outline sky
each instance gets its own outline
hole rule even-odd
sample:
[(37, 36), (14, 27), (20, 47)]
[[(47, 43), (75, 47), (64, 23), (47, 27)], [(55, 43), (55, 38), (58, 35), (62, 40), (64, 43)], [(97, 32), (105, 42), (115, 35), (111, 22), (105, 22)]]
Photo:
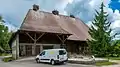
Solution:
[[(23, 21), (24, 18), (29, 9), (32, 9), (32, 5), (35, 4), (39, 5), (40, 6), (40, 10), (43, 11), (50, 12), (55, 9), (59, 11), (61, 13), (59, 14), (68, 15), (73, 14), (74, 16), (79, 18), (84, 21), (84, 24), (85, 22), (88, 26), (92, 26), (91, 21), (93, 21), (95, 12), (95, 8), (97, 10), (99, 10), (100, 5), (102, 1), (103, 1), (106, 7), (103, 9), (109, 14), (108, 18), (111, 23), (112, 21), (111, 28), (113, 29), (112, 33), (119, 33), (120, 31), (120, 5), (119, 7), (120, 3), (120, 0), (0, 0), (0, 14), (6, 22), (6, 24), (9, 28), (10, 30), (14, 30), (18, 29)], [(117, 38), (115, 39), (120, 39), (120, 35), (119, 35), (115, 37)]]

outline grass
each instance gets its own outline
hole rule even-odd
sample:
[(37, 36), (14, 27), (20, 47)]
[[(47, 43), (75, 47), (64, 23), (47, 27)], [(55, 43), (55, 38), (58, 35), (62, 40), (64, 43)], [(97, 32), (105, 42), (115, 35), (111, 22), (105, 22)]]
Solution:
[(2, 61), (7, 62), (15, 60), (15, 59), (11, 57), (7, 57), (2, 59), (4, 60)]
[(96, 62), (96, 66), (104, 66), (117, 64), (118, 63), (112, 62)]
[(109, 57), (110, 60), (120, 60), (120, 57)]

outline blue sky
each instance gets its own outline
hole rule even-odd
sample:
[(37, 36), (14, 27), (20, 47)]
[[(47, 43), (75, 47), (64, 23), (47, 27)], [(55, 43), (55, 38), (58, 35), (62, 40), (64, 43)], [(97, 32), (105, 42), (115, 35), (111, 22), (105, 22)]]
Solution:
[(113, 9), (114, 10), (118, 9), (119, 11), (120, 9), (120, 5), (119, 7), (120, 3), (120, 0), (110, 0), (112, 1), (109, 5), (109, 7)]
[[(28, 10), (31, 9), (33, 4), (38, 4), (40, 6), (40, 10), (50, 12), (55, 9), (56, 9), (61, 13), (59, 14), (67, 15), (72, 14), (84, 21), (89, 27), (91, 25), (91, 21), (93, 21), (95, 12), (95, 9), (99, 10), (100, 5), (102, 1), (102, 0), (0, 0), (0, 15), (2, 15), (3, 19), (6, 21), (6, 25), (8, 25), (10, 29), (14, 30), (15, 29), (19, 28), (19, 27), (23, 20)], [(103, 0), (105, 5), (106, 7), (104, 8), (107, 13), (108, 11), (109, 15), (109, 21), (113, 22), (112, 23), (111, 28), (114, 30), (113, 33), (118, 32), (120, 32), (120, 11), (119, 13), (120, 9), (120, 0)], [(120, 38), (120, 36), (117, 37)]]

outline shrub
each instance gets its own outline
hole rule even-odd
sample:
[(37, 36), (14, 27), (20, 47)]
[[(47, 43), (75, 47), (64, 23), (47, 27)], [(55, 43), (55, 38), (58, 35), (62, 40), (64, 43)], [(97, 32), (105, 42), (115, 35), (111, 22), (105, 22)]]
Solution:
[(0, 56), (8, 56), (12, 54), (4, 53), (0, 53)]
[(4, 62), (9, 62), (15, 60), (13, 57), (6, 57), (4, 58), (3, 59)]

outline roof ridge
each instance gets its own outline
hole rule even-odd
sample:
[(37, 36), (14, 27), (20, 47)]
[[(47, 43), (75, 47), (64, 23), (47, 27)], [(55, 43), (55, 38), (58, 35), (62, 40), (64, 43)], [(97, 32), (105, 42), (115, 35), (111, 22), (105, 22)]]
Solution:
[[(72, 17), (65, 15), (60, 14), (56, 16), (62, 16), (72, 18)], [(40, 11), (39, 9), (39, 12), (45, 12), (43, 13), (53, 14), (53, 13), (45, 11)], [(75, 17), (75, 19), (80, 19), (76, 17)], [(33, 9), (28, 9), (31, 10)]]

